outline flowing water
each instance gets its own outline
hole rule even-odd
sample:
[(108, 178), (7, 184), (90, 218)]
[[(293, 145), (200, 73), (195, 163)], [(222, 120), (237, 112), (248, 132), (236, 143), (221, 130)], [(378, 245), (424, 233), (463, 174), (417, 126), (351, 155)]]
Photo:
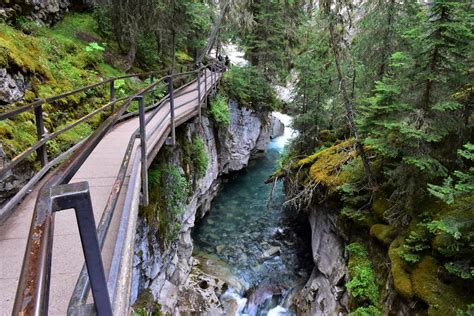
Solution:
[(230, 289), (221, 297), (221, 301), (231, 298), (237, 299), (239, 306), (234, 312), (241, 315), (292, 315), (291, 296), (295, 289), (302, 286), (308, 278), (311, 267), (311, 254), (308, 235), (303, 234), (310, 231), (304, 216), (298, 216), (295, 211), (283, 208), (284, 196), (281, 182), (274, 189), (270, 203), (268, 201), (272, 186), (264, 183), (271, 174), (287, 140), (293, 131), (285, 127), (285, 135), (275, 139), (269, 144), (267, 153), (263, 158), (252, 161), (246, 169), (234, 175), (225, 185), (214, 201), (208, 215), (199, 222), (193, 233), (195, 246), (194, 255), (198, 257), (215, 258), (227, 265), (233, 276), (243, 286), (239, 289)]

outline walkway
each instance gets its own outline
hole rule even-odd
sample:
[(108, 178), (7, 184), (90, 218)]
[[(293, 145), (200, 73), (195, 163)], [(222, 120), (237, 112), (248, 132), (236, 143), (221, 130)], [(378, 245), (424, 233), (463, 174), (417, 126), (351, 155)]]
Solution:
[[(71, 182), (89, 181), (96, 225), (99, 221), (120, 168), (130, 138), (139, 125), (139, 118), (135, 117), (117, 125), (108, 133), (95, 149), (73, 178)], [(56, 213), (54, 236), (49, 311), (49, 315), (65, 315), (72, 292), (84, 261), (76, 220), (74, 212), (69, 210)], [(0, 315), (10, 315), (12, 310), (34, 207), (40, 184), (33, 190), (17, 208), (14, 213), (0, 228)], [(176, 126), (199, 114), (199, 105), (204, 100), (206, 94), (204, 82), (204, 76), (201, 76), (201, 102), (197, 101), (197, 81), (193, 82), (174, 95)], [(166, 102), (147, 126), (146, 130), (149, 135), (147, 143), (148, 156), (154, 157), (170, 132), (169, 104)], [(125, 198), (127, 185), (130, 175), (130, 169), (127, 174), (119, 200), (106, 240), (102, 254), (107, 276), (115, 246), (115, 242)], [(211, 89), (211, 82), (210, 71), (206, 72), (208, 93)], [(139, 139), (136, 139), (134, 152), (138, 149)], [(157, 130), (153, 132), (154, 127), (159, 126), (160, 120), (164, 122)]]

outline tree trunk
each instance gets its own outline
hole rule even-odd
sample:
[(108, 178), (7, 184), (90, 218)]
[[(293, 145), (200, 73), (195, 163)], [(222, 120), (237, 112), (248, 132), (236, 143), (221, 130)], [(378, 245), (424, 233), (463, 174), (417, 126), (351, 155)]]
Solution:
[(127, 59), (127, 62), (125, 67), (125, 71), (129, 71), (132, 67), (134, 63), (136, 55), (136, 44), (132, 42), (129, 45), (129, 47), (126, 59)]
[(209, 36), (205, 46), (201, 54), (198, 58), (197, 62), (200, 62), (205, 55), (209, 54), (216, 41), (218, 34), (226, 13), (230, 5), (230, 0), (227, 0), (225, 4), (223, 6), (218, 19), (213, 26), (213, 28)]
[(346, 110), (347, 114), (346, 114), (351, 130), (354, 135), (355, 139), (356, 149), (362, 160), (364, 167), (365, 173), (369, 183), (370, 188), (374, 190), (376, 189), (370, 165), (365, 151), (361, 142), (357, 127), (355, 123), (354, 116), (353, 102), (348, 93), (347, 85), (345, 77), (341, 67), (340, 60), (339, 52), (335, 37), (334, 23), (330, 17), (329, 25), (330, 37), (330, 44), (332, 48), (335, 63), (338, 74), (343, 100)]
[(172, 71), (174, 74), (174, 72), (176, 65), (176, 32), (173, 28), (172, 33)]

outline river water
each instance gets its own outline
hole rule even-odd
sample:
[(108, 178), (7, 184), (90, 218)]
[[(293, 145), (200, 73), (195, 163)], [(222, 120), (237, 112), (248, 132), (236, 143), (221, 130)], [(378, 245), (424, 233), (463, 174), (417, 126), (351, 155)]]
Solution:
[[(242, 285), (237, 288), (230, 288), (221, 298), (221, 302), (232, 298), (238, 301), (238, 308), (233, 310), (234, 315), (293, 315), (291, 297), (295, 290), (302, 286), (308, 278), (312, 266), (309, 236), (304, 234), (310, 231), (305, 216), (298, 215), (295, 211), (283, 207), (284, 197), (282, 184), (278, 183), (273, 190), (272, 198), (269, 203), (269, 196), (272, 190), (272, 185), (263, 183), (271, 174), (287, 140), (291, 137), (292, 130), (286, 126), (284, 135), (272, 140), (264, 157), (251, 161), (246, 169), (231, 176), (212, 204), (211, 210), (197, 225), (193, 232), (194, 248), (194, 255), (199, 258), (213, 258), (227, 265), (233, 276)], [(280, 114), (281, 119), (288, 124), (289, 117)]]

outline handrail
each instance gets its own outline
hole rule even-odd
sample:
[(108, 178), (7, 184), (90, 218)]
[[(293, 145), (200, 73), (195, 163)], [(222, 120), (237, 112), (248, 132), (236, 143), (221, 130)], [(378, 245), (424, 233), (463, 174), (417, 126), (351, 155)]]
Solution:
[[(30, 103), (14, 109), (0, 113), (0, 121), (10, 118), (14, 116), (30, 110), (40, 105), (49, 103), (83, 92), (118, 80), (136, 77), (142, 77), (165, 73), (169, 72), (171, 68), (159, 71), (154, 71), (141, 73), (137, 73), (126, 75), (109, 78), (105, 80), (88, 85), (69, 91), (53, 96), (45, 98), (41, 98), (34, 101)], [(182, 65), (187, 66), (193, 65), (192, 63)], [(10, 105), (20, 102), (18, 101), (6, 105)]]
[[(20, 277), (13, 312), (15, 314), (32, 314), (36, 315), (47, 314), (49, 295), (49, 287), (51, 267), (51, 258), (54, 227), (54, 216), (49, 205), (50, 197), (49, 193), (52, 188), (69, 182), (95, 148), (107, 133), (119, 120), (133, 100), (151, 91), (157, 85), (164, 80), (172, 78), (183, 73), (162, 77), (123, 101), (126, 101), (98, 127), (61, 166), (52, 172), (51, 176), (41, 188), (37, 198), (34, 211)], [(203, 66), (187, 74), (197, 73), (209, 66)]]
[[(161, 71), (156, 71), (126, 75), (112, 78), (67, 92), (48, 98), (38, 100), (32, 103), (19, 108), (8, 111), (0, 114), (0, 120), (11, 118), (19, 114), (34, 108), (35, 112), (37, 129), (37, 142), (32, 145), (16, 156), (11, 159), (11, 161), (0, 169), (0, 178), (4, 177), (33, 153), (36, 151), (42, 168), (39, 172), (44, 174), (51, 166), (48, 162), (48, 157), (46, 149), (46, 143), (50, 140), (71, 129), (83, 122), (90, 119), (95, 115), (110, 107), (113, 113), (115, 104), (125, 101), (128, 97), (116, 99), (112, 83), (116, 80), (133, 77), (147, 76), (164, 72), (169, 73), (169, 69)], [(46, 103), (52, 102), (71, 95), (82, 92), (95, 87), (106, 84), (111, 82), (110, 98), (110, 102), (95, 110), (61, 129), (48, 134), (44, 134), (44, 127), (42, 109), (42, 105)], [(0, 224), (4, 222), (11, 213), (13, 208), (26, 194), (27, 190), (21, 190), (11, 199), (16, 203), (8, 203), (0, 209)], [(29, 180), (26, 186), (30, 187), (36, 183), (40, 178), (34, 176), (34, 181)], [(170, 76), (176, 77), (184, 73), (170, 74), (160, 79), (164, 80)], [(191, 64), (186, 64), (182, 66), (188, 67)], [(152, 88), (145, 93), (151, 92)], [(188, 74), (193, 72), (191, 71), (185, 73)], [(119, 119), (123, 120), (124, 116)], [(124, 117), (129, 117), (129, 114)]]

